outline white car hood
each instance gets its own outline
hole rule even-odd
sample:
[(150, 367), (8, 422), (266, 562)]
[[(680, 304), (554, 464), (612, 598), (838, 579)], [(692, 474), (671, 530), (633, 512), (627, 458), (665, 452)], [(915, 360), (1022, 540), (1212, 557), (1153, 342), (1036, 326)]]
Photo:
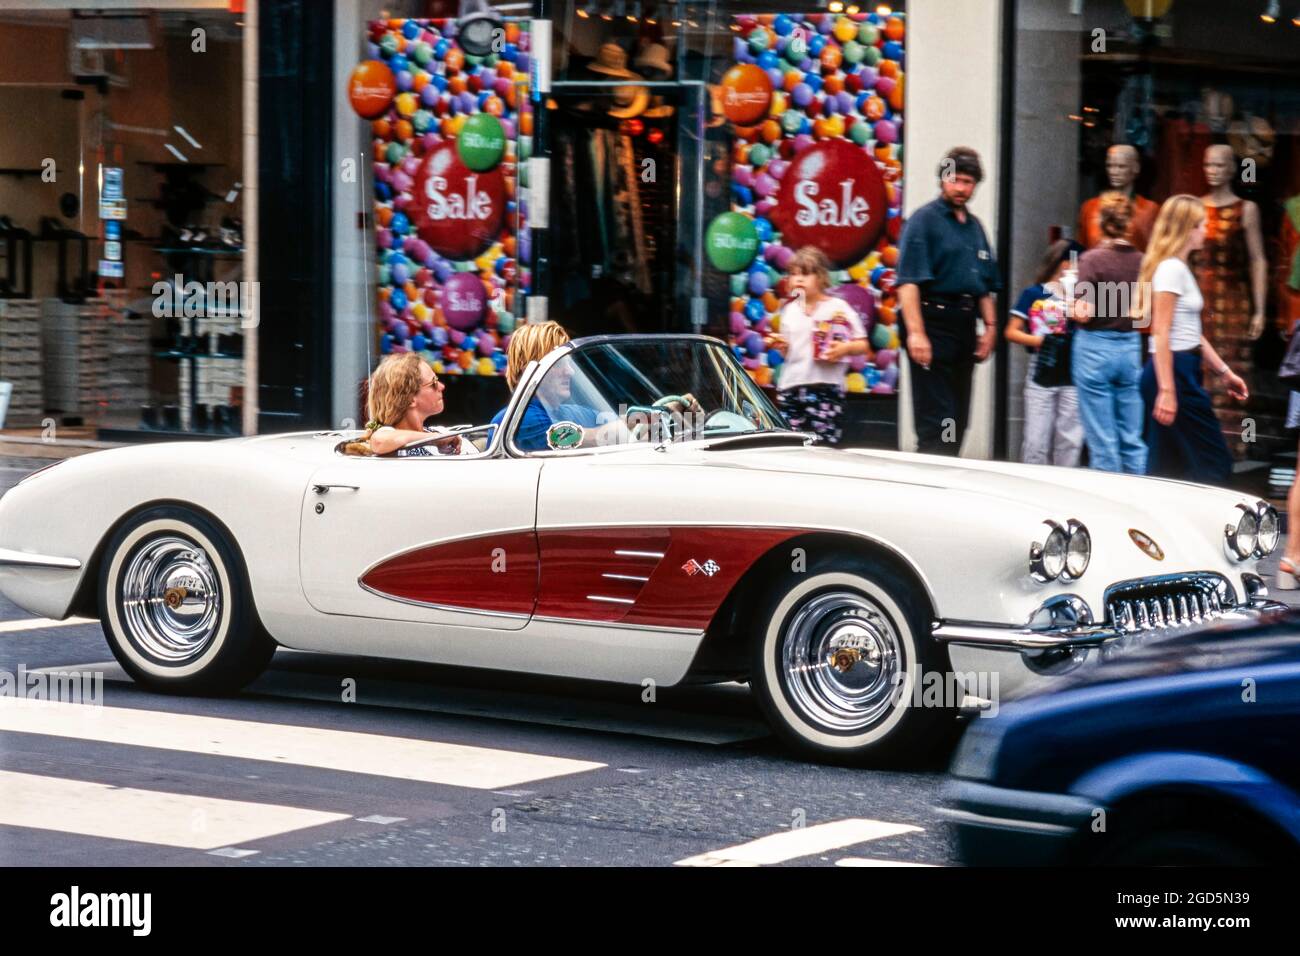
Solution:
[(1155, 510), (1165, 514), (1216, 508), (1226, 516), (1238, 502), (1254, 506), (1254, 499), (1234, 491), (1181, 481), (1115, 474), (1088, 469), (988, 461), (865, 449), (840, 450), (810, 447), (739, 449), (706, 452), (706, 462), (769, 471), (792, 472), (861, 479), (967, 492), (1043, 509), (1045, 517), (1082, 517), (1074, 512), (1117, 511), (1129, 516)]

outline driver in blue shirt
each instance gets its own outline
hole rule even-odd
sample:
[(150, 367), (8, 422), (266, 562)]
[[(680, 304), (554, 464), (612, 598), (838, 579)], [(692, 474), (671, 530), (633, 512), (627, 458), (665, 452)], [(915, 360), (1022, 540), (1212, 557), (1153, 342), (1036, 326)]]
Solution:
[[(580, 404), (570, 403), (573, 366), (570, 361), (560, 361), (549, 370), (525, 408), (514, 437), (515, 447), (526, 452), (549, 450), (548, 433), (555, 422), (573, 422), (583, 430), (582, 439), (574, 447), (584, 447), (638, 440), (638, 436), (629, 430), (629, 423), (618, 419), (600, 424), (596, 410)], [(539, 360), (556, 348), (570, 341), (568, 334), (558, 323), (552, 321), (518, 328), (511, 336), (507, 352), (507, 382), (512, 390), (517, 387), (524, 370), (530, 362)], [(687, 396), (665, 405), (667, 411), (678, 416), (703, 411), (693, 397)], [(501, 425), (506, 411), (505, 407), (493, 417), (491, 425)], [(649, 429), (640, 430), (640, 438), (648, 437)]]
[[(548, 449), (547, 433), (556, 420), (572, 421), (585, 429), (597, 426), (595, 410), (578, 405), (563, 403), (569, 398), (572, 367), (568, 362), (562, 362), (551, 370), (525, 408), (514, 438), (516, 447), (524, 451), (544, 451)], [(569, 335), (556, 321), (518, 327), (511, 336), (508, 348), (506, 376), (508, 386), (514, 391), (525, 369), (531, 361), (538, 361), (554, 349), (570, 341)], [(507, 409), (503, 408), (491, 419), (491, 424), (500, 426)], [(542, 398), (560, 413), (560, 419), (552, 418)]]

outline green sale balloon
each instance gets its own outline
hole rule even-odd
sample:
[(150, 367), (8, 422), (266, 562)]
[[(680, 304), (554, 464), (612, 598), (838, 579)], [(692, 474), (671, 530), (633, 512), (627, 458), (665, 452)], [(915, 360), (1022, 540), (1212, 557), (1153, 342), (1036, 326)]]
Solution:
[(504, 129), (496, 117), (488, 113), (474, 113), (467, 118), (457, 138), (457, 152), (462, 162), (471, 170), (480, 172), (492, 169), (499, 163), (505, 151), (505, 134)]
[(710, 223), (705, 236), (705, 249), (711, 263), (723, 273), (737, 273), (752, 263), (758, 251), (759, 237), (752, 219), (739, 212), (723, 212)]

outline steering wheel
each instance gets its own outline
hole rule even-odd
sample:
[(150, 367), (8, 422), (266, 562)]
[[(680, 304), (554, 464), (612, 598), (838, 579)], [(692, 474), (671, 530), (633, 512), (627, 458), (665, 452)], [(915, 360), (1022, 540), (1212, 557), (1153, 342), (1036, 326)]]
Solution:
[[(664, 440), (674, 440), (682, 433), (689, 434), (694, 431), (688, 417), (701, 414), (702, 410), (697, 399), (689, 393), (682, 395), (673, 394), (662, 396), (648, 406), (631, 406), (628, 413), (640, 413), (647, 419), (658, 418), (660, 434)], [(650, 436), (651, 428), (649, 420), (641, 420), (631, 427), (630, 433), (633, 441), (644, 441)], [(678, 414), (682, 415), (680, 433), (678, 427)], [(671, 406), (678, 406), (681, 412), (674, 410)]]

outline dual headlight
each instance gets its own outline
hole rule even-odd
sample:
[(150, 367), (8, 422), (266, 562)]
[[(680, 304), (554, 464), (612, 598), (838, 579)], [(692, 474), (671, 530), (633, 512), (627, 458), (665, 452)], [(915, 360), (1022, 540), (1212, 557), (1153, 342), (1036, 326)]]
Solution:
[(1253, 509), (1244, 504), (1238, 504), (1224, 528), (1225, 544), (1229, 555), (1239, 560), (1263, 557), (1276, 549), (1280, 538), (1280, 522), (1276, 509), (1261, 500)]
[(1072, 580), (1082, 577), (1088, 566), (1091, 554), (1091, 539), (1086, 527), (1073, 518), (1063, 526), (1052, 520), (1043, 521), (1043, 540), (1032, 542), (1030, 550), (1030, 573), (1036, 580), (1046, 583), (1057, 579)]

